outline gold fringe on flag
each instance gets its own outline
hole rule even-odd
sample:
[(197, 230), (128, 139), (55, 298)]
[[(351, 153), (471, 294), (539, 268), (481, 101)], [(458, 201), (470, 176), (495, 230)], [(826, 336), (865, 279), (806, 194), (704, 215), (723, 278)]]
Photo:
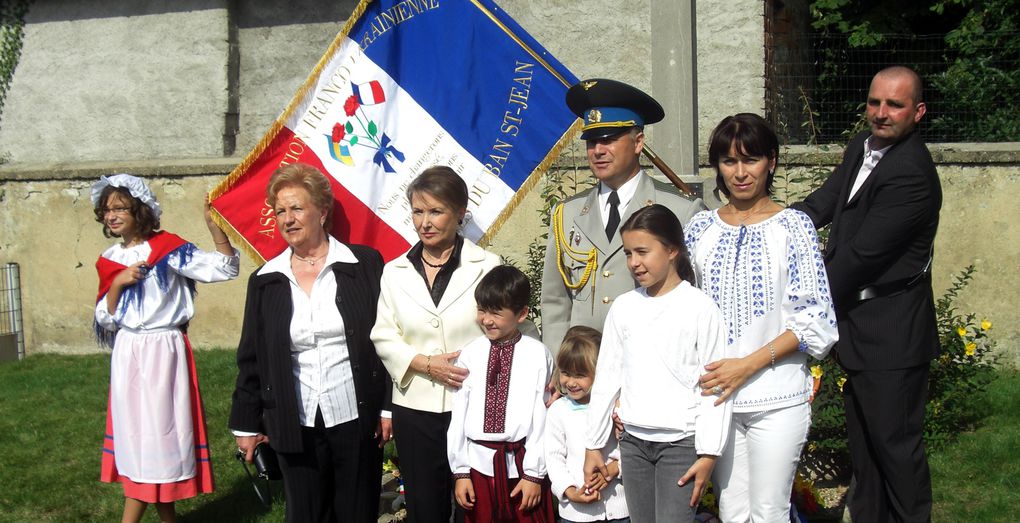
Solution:
[[(373, 0), (361, 0), (355, 8), (339, 32), (283, 112), (271, 125), (268, 131), (259, 142), (227, 177), (208, 193), (209, 202), (219, 197), (230, 190), (262, 154), (284, 126), (286, 122), (316, 84), (323, 69), (335, 55), (353, 26), (360, 18)], [(260, 264), (265, 262), (252, 245), (213, 208), (212, 218), (240, 248)]]
[(488, 245), (500, 229), (531, 190), (546, 173), (567, 145), (575, 139), (580, 131), (583, 122), (578, 118), (565, 132), (544, 158), (536, 167), (497, 217), (489, 228), (478, 241), (478, 245), (484, 247)]
[(225, 219), (213, 207), (211, 215), (213, 220), (225, 233), (231, 240), (233, 245), (250, 257), (257, 264), (261, 265), (266, 261), (246, 239)]

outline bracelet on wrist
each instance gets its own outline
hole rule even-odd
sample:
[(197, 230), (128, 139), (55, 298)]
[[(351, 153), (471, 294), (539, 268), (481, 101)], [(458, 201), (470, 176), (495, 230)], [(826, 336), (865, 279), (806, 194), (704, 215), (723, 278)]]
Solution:
[(431, 368), (430, 370), (431, 362), (431, 355), (428, 355), (427, 357), (426, 374), (429, 378), (431, 380), (434, 378), (431, 374)]
[(774, 342), (770, 341), (768, 344), (768, 348), (770, 352), (770, 368), (774, 368), (776, 359), (776, 352)]

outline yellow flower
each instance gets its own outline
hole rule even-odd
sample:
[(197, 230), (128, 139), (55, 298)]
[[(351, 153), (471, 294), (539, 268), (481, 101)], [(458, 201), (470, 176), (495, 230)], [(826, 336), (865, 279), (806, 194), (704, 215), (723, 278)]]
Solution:
[(968, 356), (972, 356), (975, 354), (976, 350), (976, 343), (972, 342), (970, 342), (965, 345), (965, 354)]
[(837, 384), (841, 392), (843, 391), (843, 387), (848, 378), (844, 377), (841, 377), (837, 380)]
[(967, 333), (967, 331), (965, 327), (962, 326), (957, 328), (957, 332), (960, 337), (964, 337)]
[(810, 371), (812, 376), (816, 379), (820, 379), (824, 374), (824, 372), (820, 365), (816, 365), (811, 367)]
[(992, 323), (988, 320), (987, 319), (983, 319), (980, 324), (981, 330), (986, 331), (992, 327)]

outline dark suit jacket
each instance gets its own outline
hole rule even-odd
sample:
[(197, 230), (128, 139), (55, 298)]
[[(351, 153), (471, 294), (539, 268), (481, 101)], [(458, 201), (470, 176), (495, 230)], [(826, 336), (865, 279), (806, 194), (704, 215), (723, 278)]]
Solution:
[[(293, 308), (290, 284), (285, 276), (276, 272), (260, 275), (257, 270), (249, 279), (242, 331), (237, 353), (238, 374), (229, 421), (230, 429), (263, 433), (269, 436), (271, 445), (278, 452), (302, 452), (298, 408), (291, 356), (290, 324)], [(369, 337), (375, 321), (383, 262), (380, 254), (371, 248), (358, 245), (348, 245), (360, 263), (334, 263), (332, 267), (337, 283), (336, 303), (344, 323), (358, 406), (359, 429), (364, 437), (372, 437), (378, 423), (380, 410), (388, 404), (390, 380)]]
[(887, 151), (852, 200), (847, 201), (850, 189), (863, 160), (864, 144), (870, 133), (865, 132), (856, 136), (848, 146), (842, 162), (827, 181), (804, 201), (793, 206), (807, 213), (818, 228), (831, 223), (825, 261), (838, 320), (840, 339), (836, 347), (840, 363), (849, 370), (899, 369), (921, 365), (938, 355), (938, 341), (930, 279), (903, 292), (859, 302), (855, 298), (858, 290), (871, 285), (893, 282), (917, 275), (927, 265), (937, 229), (942, 198), (940, 183), (930, 153), (917, 133), (913, 133)]

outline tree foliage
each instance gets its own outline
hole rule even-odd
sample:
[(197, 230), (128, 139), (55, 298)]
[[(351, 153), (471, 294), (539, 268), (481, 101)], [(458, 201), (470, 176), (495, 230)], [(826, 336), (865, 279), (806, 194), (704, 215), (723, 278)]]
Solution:
[(967, 9), (958, 26), (946, 33), (946, 42), (954, 54), (945, 71), (931, 79), (934, 86), (948, 95), (968, 113), (981, 114), (985, 118), (964, 120), (950, 116), (935, 119), (933, 125), (958, 129), (966, 139), (976, 141), (1014, 141), (1020, 139), (1020, 48), (1020, 17), (1015, 0), (937, 0), (932, 7), (933, 11), (941, 14), (952, 8), (962, 7)]
[[(932, 63), (920, 64), (910, 63), (928, 82), (928, 98), (936, 100), (940, 110), (933, 111), (929, 102), (930, 120), (928, 134), (934, 137), (950, 136), (961, 141), (1020, 141), (1020, 15), (1015, 0), (924, 0), (916, 2), (900, 2), (892, 0), (853, 1), (849, 0), (814, 0), (810, 5), (813, 27), (825, 37), (844, 35), (850, 48), (880, 50), (890, 65), (904, 59), (907, 49), (901, 47), (913, 36), (942, 34), (945, 47)], [(814, 96), (819, 99), (837, 96), (830, 87), (840, 78), (852, 72), (854, 67), (840, 50), (821, 48), (819, 52), (820, 63), (818, 88)], [(859, 100), (846, 100), (844, 109), (848, 110)]]

